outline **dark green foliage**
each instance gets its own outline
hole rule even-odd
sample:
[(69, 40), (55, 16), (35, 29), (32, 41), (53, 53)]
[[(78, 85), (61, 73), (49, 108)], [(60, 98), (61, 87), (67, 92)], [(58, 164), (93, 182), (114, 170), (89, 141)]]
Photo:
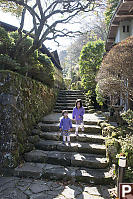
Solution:
[(6, 55), (0, 54), (0, 70), (6, 70), (19, 71), (21, 68), (19, 63), (18, 63), (10, 57), (9, 56), (5, 54)]
[(54, 78), (53, 80), (54, 68), (54, 66), (52, 62), (49, 57), (45, 54), (40, 54), (39, 53), (38, 60), (43, 66), (44, 69), (45, 67), (45, 71), (49, 77), (50, 77), (53, 82)]
[(0, 27), (0, 55), (2, 53), (3, 54), (7, 54), (9, 51), (11, 47), (11, 43), (12, 41), (8, 34), (5, 30), (4, 28)]
[(53, 76), (52, 75), (48, 70), (47, 68), (42, 66), (43, 65), (38, 65), (38, 66), (30, 68), (28, 71), (28, 76), (32, 78), (33, 79), (37, 80), (51, 87), (53, 86), (54, 82)]
[(0, 70), (9, 70), (14, 71), (25, 76), (27, 76), (39, 81), (51, 87), (53, 87), (54, 83), (54, 76), (53, 78), (54, 72), (54, 67), (49, 57), (46, 55), (40, 53), (39, 50), (34, 51), (34, 53), (29, 55), (27, 58), (26, 54), (27, 50), (28, 49), (32, 46), (33, 40), (32, 38), (28, 37), (24, 38), (20, 43), (20, 37), (17, 31), (9, 33), (7, 33), (4, 29), (0, 27)]
[(112, 17), (115, 11), (117, 6), (118, 6), (119, 0), (107, 0), (107, 7), (105, 13), (105, 20), (107, 27), (108, 27)]
[(34, 52), (31, 56), (27, 57), (26, 53), (28, 49), (32, 46), (33, 40), (31, 37), (28, 37), (24, 38), (24, 33), (23, 35), (23, 39), (21, 40), (19, 35), (17, 31), (9, 33), (9, 37), (13, 38), (12, 39), (12, 53), (11, 53), (14, 59), (18, 60), (19, 63), (24, 66), (26, 61), (26, 65), (28, 63), (30, 63), (35, 59), (37, 58), (37, 51)]
[(128, 124), (129, 126), (133, 126), (133, 110), (129, 110), (131, 109), (127, 110), (128, 111), (121, 114), (121, 115), (124, 121), (125, 120)]
[(46, 66), (51, 67), (52, 62), (51, 61), (48, 57), (47, 55), (40, 53), (38, 57), (39, 62), (43, 64), (44, 65), (48, 65)]
[(97, 83), (96, 87), (95, 92), (96, 90), (96, 97), (97, 103), (101, 106), (103, 106), (105, 99), (101, 92), (99, 91), (99, 87)]

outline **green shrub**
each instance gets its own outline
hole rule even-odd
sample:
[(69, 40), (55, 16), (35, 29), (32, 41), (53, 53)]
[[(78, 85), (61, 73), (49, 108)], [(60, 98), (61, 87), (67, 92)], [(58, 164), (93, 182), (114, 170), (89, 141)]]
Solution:
[(70, 89), (71, 85), (71, 80), (72, 82), (71, 78), (64, 78), (64, 81), (66, 89)]
[(52, 81), (54, 77), (53, 78), (54, 70), (54, 66), (52, 62), (49, 57), (45, 54), (41, 54), (43, 53), (39, 54), (38, 59), (39, 63), (41, 63), (45, 69), (46, 72), (51, 79)]
[[(32, 47), (33, 39), (30, 37), (26, 37), (26, 38), (22, 40), (21, 45), (22, 51), (27, 50), (31, 45)], [(19, 35), (18, 31), (13, 32), (9, 33), (9, 35), (13, 40), (14, 44), (16, 45), (16, 44), (19, 39)]]
[(98, 84), (97, 83), (95, 91), (96, 93), (96, 99), (97, 103), (101, 106), (103, 106), (103, 104), (105, 100), (101, 92), (100, 92)]
[(5, 32), (5, 29), (1, 27), (0, 28), (0, 54), (8, 54), (9, 51), (11, 47), (11, 39), (8, 34), (6, 30)]
[(78, 81), (71, 84), (71, 89), (74, 90), (82, 90), (83, 89), (82, 84), (82, 82), (80, 81)]
[(117, 164), (117, 161), (116, 156), (119, 150), (120, 146), (118, 140), (114, 138), (110, 138), (106, 140), (106, 144), (107, 156), (109, 158), (110, 162)]
[(131, 167), (133, 167), (133, 135), (129, 134), (125, 134), (127, 135), (124, 137), (119, 138), (119, 142), (121, 146), (121, 152), (125, 154), (127, 158), (127, 165)]
[(47, 68), (45, 68), (40, 64), (37, 65), (33, 67), (31, 67), (27, 69), (28, 71), (27, 75), (31, 78), (41, 82), (51, 87), (53, 87), (54, 83), (53, 75), (49, 73), (48, 74)]
[[(13, 32), (9, 33), (9, 35), (12, 39), (13, 43), (12, 41), (12, 53), (14, 58), (18, 60), (20, 64), (21, 64), (25, 63), (23, 61), (25, 58), (27, 50), (32, 46), (33, 40), (32, 38), (28, 36), (29, 37), (24, 38), (21, 42), (18, 42), (20, 38), (19, 35), (18, 31)], [(31, 54), (31, 58), (33, 56), (37, 57), (37, 52), (35, 51), (35, 52), (32, 56)], [(31, 62), (32, 60), (28, 58), (27, 61), (27, 62)]]
[(4, 30), (6, 29), (0, 28), (0, 69), (3, 70), (7, 70), (16, 71), (16, 72), (25, 76), (31, 77), (31, 78), (39, 81), (51, 87), (55, 86), (54, 85), (54, 66), (50, 59), (47, 55), (41, 53), (37, 53), (39, 52), (39, 50), (37, 50), (32, 54), (28, 56), (30, 57), (26, 57), (26, 53), (28, 49), (32, 46), (33, 40), (32, 38), (28, 37), (24, 38), (21, 42), (19, 42), (20, 36), (19, 38), (19, 34), (17, 31), (9, 33), (8, 33)]
[(9, 56), (5, 54), (3, 55), (4, 54), (0, 54), (0, 70), (4, 70), (19, 71), (21, 68), (19, 63), (18, 63)]
[(129, 109), (128, 111), (121, 114), (121, 115), (124, 121), (125, 120), (128, 124), (129, 126), (133, 126), (133, 111)]
[(39, 62), (43, 64), (43, 65), (51, 68), (52, 64), (52, 63), (49, 57), (45, 54), (40, 53), (38, 57)]

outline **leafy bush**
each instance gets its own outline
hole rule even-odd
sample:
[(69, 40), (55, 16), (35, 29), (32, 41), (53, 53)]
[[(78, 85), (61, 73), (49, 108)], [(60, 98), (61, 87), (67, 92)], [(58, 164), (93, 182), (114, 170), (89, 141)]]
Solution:
[(6, 70), (19, 71), (21, 68), (19, 63), (18, 63), (10, 57), (8, 55), (4, 54), (5, 55), (1, 54), (0, 55), (0, 70)]
[(81, 81), (77, 81), (77, 82), (71, 84), (71, 89), (74, 90), (82, 90), (83, 89)]
[(26, 76), (30, 77), (47, 85), (51, 87), (54, 85), (54, 66), (50, 59), (47, 55), (40, 53), (38, 49), (32, 54), (28, 56), (30, 57), (26, 57), (26, 51), (32, 46), (33, 40), (32, 38), (28, 37), (24, 38), (21, 42), (19, 42), (20, 36), (19, 38), (19, 34), (17, 31), (9, 33), (8, 33), (4, 30), (6, 29), (0, 28), (0, 69), (3, 70), (8, 70), (15, 71), (25, 76)]
[(133, 135), (129, 134), (128, 135), (127, 133), (125, 137), (119, 137), (119, 142), (121, 146), (121, 152), (126, 155), (127, 159), (127, 165), (131, 167), (133, 167)]
[[(33, 39), (32, 38), (28, 36), (29, 37), (25, 37), (27, 38), (23, 39), (21, 43), (22, 51), (27, 50), (27, 48), (28, 48), (32, 45), (33, 41)], [(17, 31), (9, 33), (9, 35), (13, 40), (14, 44), (16, 44), (19, 38), (19, 33)]]
[(45, 54), (40, 53), (38, 57), (39, 62), (48, 67), (51, 67), (52, 63), (49, 57)]
[(52, 74), (48, 72), (46, 67), (42, 67), (44, 66), (40, 64), (36, 65), (33, 66), (35, 67), (29, 67), (28, 69), (27, 76), (32, 78), (33, 79), (34, 79), (43, 83), (51, 87), (53, 87), (54, 83), (53, 75)]
[(104, 42), (102, 40), (98, 40), (93, 42), (88, 42), (83, 48), (81, 52), (79, 60), (80, 72), (82, 84), (85, 90), (89, 90), (90, 91), (95, 95), (96, 80), (95, 82), (95, 80), (96, 74), (99, 68), (102, 61), (102, 59), (104, 51)]
[(71, 87), (71, 80), (72, 82), (71, 78), (64, 78), (64, 81), (66, 89), (70, 89)]
[(43, 53), (39, 54), (38, 59), (38, 60), (43, 66), (48, 74), (51, 78), (53, 80), (54, 66), (52, 62), (49, 57), (45, 54), (41, 54)]
[(99, 89), (99, 87), (97, 83), (95, 91), (96, 93), (96, 99), (97, 103), (101, 106), (103, 106), (103, 104), (105, 100)]
[[(24, 64), (23, 60), (25, 59), (26, 53), (28, 49), (32, 46), (33, 40), (32, 38), (28, 36), (29, 37), (24, 38), (20, 43), (19, 41), (20, 37), (19, 39), (19, 33), (17, 31), (9, 33), (9, 35), (12, 39), (13, 40), (12, 45), (12, 53), (15, 58), (16, 59), (22, 64)], [(31, 55), (31, 57), (34, 56), (33, 57), (37, 58), (37, 51), (35, 51), (33, 55)], [(27, 58), (27, 62), (32, 62), (32, 60), (30, 57), (29, 60)], [(15, 51), (15, 55), (14, 53)]]
[(7, 32), (6, 30), (5, 32), (5, 29), (1, 27), (0, 28), (0, 53), (3, 54), (8, 54), (9, 51), (11, 47), (11, 43), (12, 41)]
[(121, 114), (121, 115), (124, 121), (125, 120), (128, 124), (129, 126), (133, 126), (133, 111), (129, 109), (128, 111)]

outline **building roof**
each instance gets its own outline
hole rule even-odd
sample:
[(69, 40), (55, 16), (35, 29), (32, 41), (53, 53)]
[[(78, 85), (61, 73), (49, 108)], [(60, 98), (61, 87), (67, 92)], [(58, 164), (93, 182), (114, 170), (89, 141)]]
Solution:
[[(43, 44), (41, 49), (40, 49), (42, 53), (47, 54), (47, 55), (51, 60), (55, 66), (57, 68), (62, 71), (62, 70), (59, 60), (58, 54), (56, 51), (56, 56), (53, 55), (55, 54), (53, 54), (48, 50), (44, 44)], [(0, 26), (2, 27), (7, 31), (15, 31), (19, 28), (14, 26), (1, 21), (0, 22)], [(26, 31), (24, 31), (22, 32), (26, 33)], [(56, 57), (58, 57), (58, 58), (56, 61)]]
[(108, 33), (105, 47), (106, 51), (109, 51), (114, 43), (115, 41), (115, 35), (116, 37), (118, 27), (120, 22), (123, 21), (129, 20), (133, 19), (133, 0), (120, 0), (120, 1), (112, 18), (109, 26), (109, 30)]

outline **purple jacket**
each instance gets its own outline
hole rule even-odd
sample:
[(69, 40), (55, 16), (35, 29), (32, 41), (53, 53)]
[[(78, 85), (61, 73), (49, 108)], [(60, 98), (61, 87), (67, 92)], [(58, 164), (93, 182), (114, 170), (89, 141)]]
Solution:
[[(78, 109), (76, 106), (73, 110), (72, 117), (74, 119), (79, 120), (83, 120), (83, 116), (85, 112), (85, 109), (82, 107)], [(80, 119), (79, 117), (80, 115)]]
[(72, 129), (72, 122), (70, 118), (68, 117), (69, 118), (65, 118), (63, 117), (60, 122), (59, 128), (62, 128), (62, 130), (70, 130), (71, 127)]

